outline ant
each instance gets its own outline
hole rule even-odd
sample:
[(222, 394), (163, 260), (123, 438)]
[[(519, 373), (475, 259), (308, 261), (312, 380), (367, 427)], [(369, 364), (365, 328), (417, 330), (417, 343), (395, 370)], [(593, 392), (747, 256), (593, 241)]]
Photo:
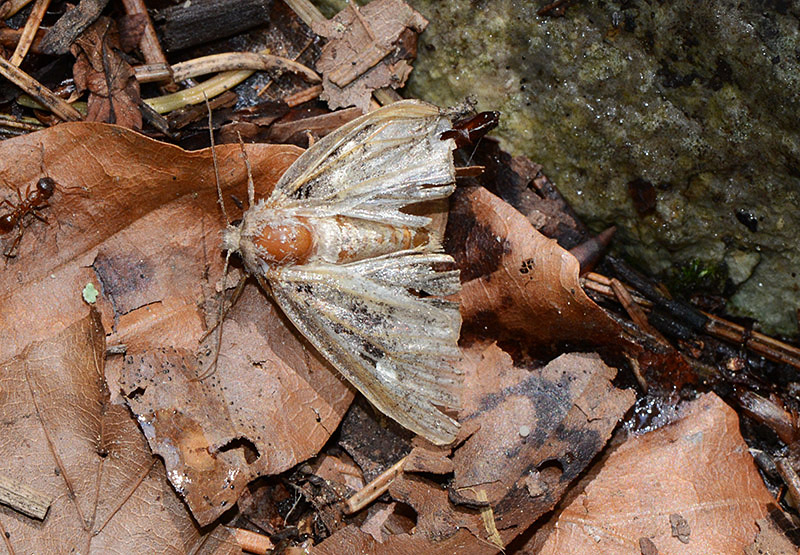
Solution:
[(28, 186), (24, 199), (18, 187), (17, 194), (19, 201), (16, 205), (6, 199), (0, 202), (0, 206), (5, 205), (11, 208), (11, 211), (0, 216), (0, 234), (7, 234), (17, 227), (19, 231), (11, 247), (6, 250), (4, 254), (8, 259), (16, 256), (14, 252), (20, 241), (24, 232), (23, 219), (29, 214), (44, 222), (49, 223), (46, 218), (36, 212), (48, 206), (47, 201), (55, 193), (56, 185), (55, 180), (49, 177), (43, 177), (38, 180), (35, 188)]

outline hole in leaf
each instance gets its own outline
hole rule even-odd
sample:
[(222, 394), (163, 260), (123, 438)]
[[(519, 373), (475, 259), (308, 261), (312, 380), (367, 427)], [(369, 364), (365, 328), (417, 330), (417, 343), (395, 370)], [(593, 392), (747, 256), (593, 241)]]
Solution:
[(219, 452), (225, 452), (237, 449), (241, 449), (243, 452), (245, 460), (250, 465), (260, 458), (260, 454), (254, 443), (244, 437), (240, 437), (231, 440), (221, 447), (220, 447)]

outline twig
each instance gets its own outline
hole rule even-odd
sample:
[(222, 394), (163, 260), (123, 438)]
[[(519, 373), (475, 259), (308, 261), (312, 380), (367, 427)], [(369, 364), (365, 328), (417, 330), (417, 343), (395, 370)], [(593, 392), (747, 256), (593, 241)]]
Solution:
[(226, 527), (234, 536), (236, 541), (242, 550), (259, 555), (265, 555), (275, 548), (269, 537), (246, 529), (234, 527)]
[(407, 457), (403, 457), (399, 461), (383, 472), (348, 499), (345, 503), (344, 514), (352, 514), (360, 510), (366, 506), (386, 492), (391, 484), (401, 472)]
[(144, 64), (133, 67), (136, 80), (140, 83), (147, 83), (171, 80), (173, 75), (171, 65), (164, 63), (157, 63), (153, 64)]
[[(741, 326), (709, 313), (698, 311), (708, 319), (702, 331), (712, 336), (729, 342), (741, 344), (749, 350), (773, 361), (786, 364), (800, 369), (800, 349), (758, 332), (748, 330)], [(586, 288), (607, 297), (614, 298), (614, 293), (611, 287), (611, 278), (591, 272), (582, 278), (582, 285)], [(624, 287), (632, 292), (631, 297), (634, 302), (641, 307), (649, 309), (653, 307), (652, 302), (640, 296), (628, 286)]]
[(9, 0), (0, 7), (0, 19), (7, 19), (19, 12), (23, 8), (29, 4), (32, 0)]
[(82, 119), (81, 114), (73, 107), (64, 101), (43, 85), (24, 72), (1, 57), (0, 58), (0, 75), (11, 81), (32, 97), (38, 102), (62, 119), (68, 121), (78, 121)]
[[(15, 48), (22, 35), (23, 29), (0, 28), (0, 45), (9, 48)], [(31, 47), (28, 51), (38, 54), (42, 53), (41, 48), (41, 41), (47, 32), (40, 28), (36, 33)]]
[(378, 89), (373, 92), (374, 98), (383, 106), (402, 100), (403, 100), (403, 97), (393, 89), (388, 87)]
[[(146, 17), (143, 32), (138, 45), (146, 64), (162, 64), (169, 67), (167, 59), (161, 47), (151, 18), (143, 0), (122, 0), (125, 10), (128, 15), (138, 15)], [(173, 92), (178, 91), (176, 83), (169, 83), (164, 85), (168, 92)], [(169, 75), (163, 80), (168, 81), (173, 81)]]
[(157, 112), (163, 114), (190, 105), (194, 105), (204, 102), (206, 98), (212, 98), (238, 85), (253, 74), (254, 70), (239, 70), (221, 73), (196, 86), (175, 93), (143, 100)]
[(636, 304), (628, 291), (619, 280), (612, 278), (610, 282), (611, 287), (615, 295), (634, 323), (651, 336), (664, 345), (670, 345), (669, 341), (657, 330), (648, 322), (647, 317), (643, 309)]
[(18, 129), (21, 131), (31, 132), (43, 129), (44, 127), (39, 121), (34, 118), (22, 117), (17, 117), (5, 114), (0, 114), (0, 127), (4, 127), (14, 129)]
[(34, 489), (28, 486), (1, 474), (0, 477), (0, 503), (7, 505), (15, 510), (28, 516), (40, 520), (44, 519), (50, 506), (52, 500), (48, 497)]
[(9, 63), (15, 66), (19, 66), (25, 57), (33, 42), (42, 20), (50, 3), (50, 0), (36, 0), (28, 19), (21, 34), (15, 50), (9, 60)]
[(284, 99), (285, 103), (291, 108), (299, 105), (319, 97), (323, 90), (322, 85), (317, 85), (303, 90), (288, 96)]
[(285, 2), (297, 15), (302, 21), (312, 29), (315, 23), (322, 23), (326, 21), (326, 19), (322, 13), (308, 0), (285, 0)]
[(235, 70), (258, 70), (262, 71), (272, 69), (290, 71), (301, 75), (311, 82), (316, 83), (321, 82), (321, 77), (314, 71), (306, 66), (291, 59), (262, 53), (248, 52), (232, 52), (206, 56), (173, 65), (172, 70), (175, 80), (179, 81), (205, 74)]

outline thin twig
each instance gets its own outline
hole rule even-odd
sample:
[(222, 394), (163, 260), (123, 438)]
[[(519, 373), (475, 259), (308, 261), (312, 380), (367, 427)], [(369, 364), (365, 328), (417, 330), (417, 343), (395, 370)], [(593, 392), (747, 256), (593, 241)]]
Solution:
[(35, 38), (38, 29), (50, 3), (50, 0), (36, 0), (31, 12), (25, 25), (15, 50), (9, 60), (9, 63), (15, 66), (19, 66), (25, 57), (31, 46)]
[[(139, 15), (145, 17), (145, 23), (142, 35), (139, 44), (139, 48), (146, 63), (149, 64), (163, 64), (168, 66), (168, 62), (159, 42), (154, 26), (143, 0), (122, 0), (123, 4), (128, 15)], [(178, 89), (176, 83), (167, 83), (165, 86), (168, 92), (176, 92)], [(173, 81), (170, 75), (163, 80), (168, 81)]]
[(345, 503), (344, 514), (352, 514), (362, 509), (386, 492), (391, 484), (401, 472), (407, 457), (403, 457), (399, 461), (383, 472), (348, 499)]
[(284, 101), (290, 108), (294, 107), (319, 97), (323, 90), (322, 85), (317, 85), (300, 91), (292, 95), (287, 96)]
[(249, 552), (259, 555), (265, 555), (275, 548), (269, 537), (246, 529), (233, 527), (227, 527), (228, 531), (232, 533), (236, 541), (243, 551)]
[(81, 114), (74, 108), (56, 95), (49, 89), (15, 66), (11, 64), (0, 56), (0, 75), (11, 81), (36, 100), (63, 120), (68, 121), (78, 121), (82, 119)]
[(316, 83), (321, 82), (321, 77), (314, 71), (306, 66), (288, 58), (261, 53), (251, 52), (233, 52), (210, 55), (175, 64), (172, 68), (173, 74), (176, 81), (182, 81), (189, 78), (211, 73), (235, 70), (281, 70), (290, 71), (301, 75), (311, 82)]
[(659, 342), (664, 345), (670, 345), (669, 341), (657, 330), (650, 324), (643, 309), (635, 303), (632, 296), (619, 280), (612, 278), (610, 282), (611, 287), (616, 297), (634, 323), (645, 332), (652, 336)]
[(198, 104), (204, 102), (206, 98), (213, 98), (224, 92), (233, 88), (252, 75), (255, 71), (249, 70), (239, 70), (221, 73), (196, 86), (175, 93), (148, 99), (144, 101), (158, 113), (167, 113), (186, 106)]
[(0, 503), (4, 504), (25, 515), (40, 520), (44, 520), (51, 503), (51, 498), (25, 484), (12, 479), (7, 476), (0, 475)]
[[(711, 336), (730, 342), (740, 344), (755, 353), (773, 361), (786, 364), (800, 369), (800, 349), (756, 331), (749, 330), (744, 327), (714, 315), (700, 311), (708, 319), (703, 331)], [(611, 278), (591, 272), (582, 278), (582, 285), (587, 289), (607, 297), (614, 298), (615, 295), (611, 287)], [(638, 305), (649, 310), (653, 306), (652, 302), (640, 296), (628, 286), (624, 286), (631, 294), (632, 300)]]
[(0, 9), (0, 19), (7, 19), (11, 17), (17, 13), (31, 2), (31, 0), (9, 0), (4, 3)]
[(143, 64), (133, 67), (136, 80), (140, 83), (147, 83), (164, 81), (173, 79), (172, 69), (170, 65), (166, 63), (156, 63), (154, 64)]
[(326, 19), (322, 13), (308, 0), (285, 0), (285, 2), (297, 15), (302, 21), (312, 29), (315, 23), (322, 23), (326, 21)]

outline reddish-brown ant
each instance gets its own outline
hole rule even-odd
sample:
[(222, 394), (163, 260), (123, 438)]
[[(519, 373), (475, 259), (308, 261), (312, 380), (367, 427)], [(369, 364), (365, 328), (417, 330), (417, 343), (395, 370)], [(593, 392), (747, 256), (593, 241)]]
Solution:
[(16, 256), (14, 252), (22, 237), (24, 231), (23, 222), (26, 215), (30, 214), (48, 224), (47, 218), (36, 212), (48, 206), (47, 201), (54, 194), (56, 187), (56, 181), (49, 177), (41, 177), (34, 188), (28, 186), (24, 199), (18, 187), (17, 194), (19, 201), (16, 205), (6, 199), (0, 202), (0, 206), (5, 205), (11, 208), (10, 212), (0, 215), (0, 234), (8, 234), (16, 227), (19, 231), (11, 246), (5, 251), (4, 255), (9, 258)]

